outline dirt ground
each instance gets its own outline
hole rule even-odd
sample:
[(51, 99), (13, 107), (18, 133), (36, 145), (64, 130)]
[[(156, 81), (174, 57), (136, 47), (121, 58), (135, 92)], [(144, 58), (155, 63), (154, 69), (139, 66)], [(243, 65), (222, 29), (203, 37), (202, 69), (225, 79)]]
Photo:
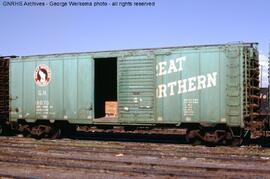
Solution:
[(130, 142), (120, 142), (85, 140), (73, 140), (69, 139), (49, 140), (47, 139), (37, 140), (29, 138), (13, 137), (0, 137), (0, 178), (81, 178), (156, 178), (164, 178), (168, 179), (173, 178), (270, 178), (270, 148), (265, 148), (258, 146), (226, 147), (217, 147), (195, 146), (184, 144), (177, 144)]

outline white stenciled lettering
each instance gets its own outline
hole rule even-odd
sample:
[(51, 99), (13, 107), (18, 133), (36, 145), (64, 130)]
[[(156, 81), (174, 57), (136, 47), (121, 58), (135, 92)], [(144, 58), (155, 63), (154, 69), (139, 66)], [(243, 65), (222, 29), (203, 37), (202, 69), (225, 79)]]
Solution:
[(160, 62), (159, 65), (159, 76), (161, 76), (167, 74), (167, 70), (166, 72), (165, 68), (167, 64), (167, 63), (165, 60), (164, 62)]
[(208, 88), (214, 86), (216, 86), (216, 80), (217, 72), (215, 72), (211, 74), (207, 74), (207, 77), (208, 81), (207, 86)]
[(167, 74), (168, 73), (169, 74), (173, 72), (177, 72), (177, 68), (176, 68), (174, 60), (170, 60), (170, 64), (168, 70)]
[(159, 93), (158, 98), (166, 97), (167, 96), (166, 89), (167, 89), (166, 85), (162, 84), (158, 86), (158, 95)]
[[(170, 81), (166, 84), (159, 84), (156, 90), (156, 97), (159, 98), (163, 98), (169, 96), (173, 96), (177, 94), (179, 95), (185, 93), (189, 92), (193, 92), (197, 90), (201, 90), (207, 88), (215, 87), (217, 84), (217, 72), (214, 72), (203, 75), (195, 76), (184, 79), (180, 79), (175, 81)], [(186, 60), (186, 57), (180, 57), (173, 60), (171, 59), (167, 61), (163, 61), (158, 63), (156, 66), (156, 76), (159, 77), (165, 75), (169, 75), (174, 73), (183, 71), (184, 69), (184, 65), (183, 65)], [(166, 76), (165, 79), (169, 79)], [(183, 76), (181, 75), (179, 73), (179, 76)]]
[(206, 88), (206, 76), (202, 75), (197, 77), (198, 81), (198, 85), (197, 88), (199, 90), (205, 88)]
[(187, 80), (185, 79), (181, 80), (179, 80), (178, 83), (178, 94), (184, 93), (187, 92), (187, 88), (186, 87), (187, 85), (186, 84)]
[(177, 58), (173, 60), (169, 60), (167, 64), (167, 61), (163, 61), (158, 63), (156, 66), (156, 76), (162, 76), (168, 74), (175, 73), (183, 70), (183, 62), (186, 61), (186, 57), (181, 57)]
[[(203, 75), (187, 78), (189, 79), (184, 79), (167, 83), (168, 84), (164, 84), (158, 85), (158, 86), (156, 90), (157, 96), (157, 98), (163, 98), (169, 96), (173, 96), (177, 94), (181, 94), (189, 92), (193, 92), (197, 90), (201, 90), (207, 88), (213, 87), (217, 85), (217, 72), (212, 72), (214, 73), (209, 73), (205, 75)], [(179, 91), (174, 91), (177, 90)]]
[(170, 96), (176, 95), (174, 93), (174, 88), (177, 84), (175, 80), (174, 82), (168, 83), (168, 87), (170, 88)]
[(186, 57), (179, 57), (181, 58), (176, 58), (176, 64), (177, 62), (179, 66), (178, 71), (182, 71), (183, 69), (183, 62), (186, 61)]
[(190, 77), (192, 78), (188, 78), (188, 82), (189, 86), (188, 90), (189, 92), (194, 91), (196, 90), (196, 86), (195, 85), (196, 81), (196, 77)]

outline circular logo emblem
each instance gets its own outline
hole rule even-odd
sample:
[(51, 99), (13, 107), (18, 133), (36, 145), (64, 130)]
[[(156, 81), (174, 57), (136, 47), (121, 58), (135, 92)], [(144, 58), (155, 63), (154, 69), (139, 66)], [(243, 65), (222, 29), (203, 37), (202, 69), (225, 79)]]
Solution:
[(35, 71), (34, 74), (34, 79), (37, 85), (41, 86), (43, 87), (48, 85), (51, 79), (51, 73), (49, 67), (43, 64), (42, 64), (38, 66), (37, 66)]

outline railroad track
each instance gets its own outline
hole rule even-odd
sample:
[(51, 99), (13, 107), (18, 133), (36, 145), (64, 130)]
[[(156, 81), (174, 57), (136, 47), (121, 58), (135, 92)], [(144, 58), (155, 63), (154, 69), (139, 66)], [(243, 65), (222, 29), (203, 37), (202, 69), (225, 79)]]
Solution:
[[(132, 152), (133, 153), (145, 155), (155, 155), (162, 154), (162, 156), (169, 157), (171, 156), (176, 157), (176, 156), (181, 157), (196, 153), (202, 157), (209, 157), (213, 158), (218, 159), (218, 158), (226, 160), (223, 156), (230, 155), (232, 160), (233, 159), (241, 160), (245, 161), (246, 159), (250, 160), (247, 156), (251, 156), (253, 160), (261, 160), (260, 157), (266, 159), (270, 156), (267, 152), (266, 153), (267, 149), (255, 146), (253, 147), (242, 147), (238, 148), (222, 147), (218, 147), (212, 148), (201, 146), (192, 147), (190, 151), (191, 145), (181, 145), (159, 144), (155, 144), (151, 143), (147, 144), (143, 143), (129, 143), (117, 142), (80, 141), (68, 140), (57, 140), (57, 144), (54, 140), (36, 140), (29, 138), (6, 138), (2, 137), (0, 146), (2, 147), (9, 146), (21, 148), (33, 148), (33, 145), (38, 148), (43, 147), (43, 149), (54, 149), (66, 151), (67, 150), (77, 152), (86, 152), (90, 151), (98, 153), (103, 152), (112, 153), (116, 153), (120, 152), (124, 150), (124, 153)], [(214, 157), (217, 156), (217, 158)]]
[[(101, 142), (91, 141), (58, 140), (54, 141), (48, 140), (41, 140), (37, 141), (32, 139), (18, 138), (0, 137), (0, 166), (7, 166), (14, 168), (13, 164), (17, 164), (17, 168), (26, 168), (31, 169), (28, 175), (21, 173), (23, 176), (48, 178), (45, 171), (53, 174), (57, 171), (62, 171), (66, 173), (81, 175), (87, 173), (89, 178), (94, 176), (90, 175), (97, 172), (102, 176), (111, 177), (116, 176), (123, 178), (132, 176), (136, 177), (157, 178), (172, 177), (207, 178), (228, 177), (226, 178), (248, 177), (265, 178), (270, 176), (270, 150), (256, 147), (235, 148), (223, 147), (209, 148), (201, 146), (197, 147), (186, 145), (158, 144), (146, 143)], [(40, 171), (39, 176), (32, 171)], [(0, 170), (0, 174), (4, 172)]]

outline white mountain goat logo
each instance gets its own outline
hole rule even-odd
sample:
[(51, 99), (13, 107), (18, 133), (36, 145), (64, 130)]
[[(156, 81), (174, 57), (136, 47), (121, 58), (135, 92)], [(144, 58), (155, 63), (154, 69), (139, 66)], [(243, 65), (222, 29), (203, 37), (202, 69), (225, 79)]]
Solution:
[(43, 64), (42, 64), (38, 66), (37, 65), (34, 75), (34, 77), (36, 84), (42, 87), (47, 86), (49, 83), (51, 79), (51, 73), (49, 67)]

